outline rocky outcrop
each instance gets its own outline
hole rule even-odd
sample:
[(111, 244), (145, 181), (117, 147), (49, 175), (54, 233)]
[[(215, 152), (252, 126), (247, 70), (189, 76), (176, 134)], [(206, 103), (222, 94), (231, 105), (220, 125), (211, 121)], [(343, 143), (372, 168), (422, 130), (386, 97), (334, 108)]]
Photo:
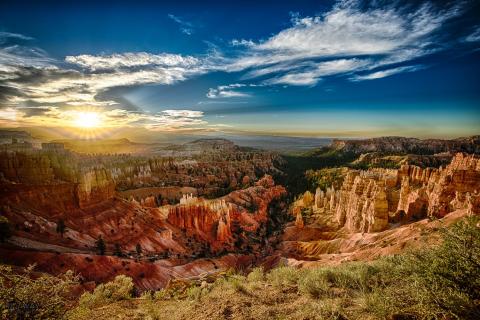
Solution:
[(109, 171), (103, 168), (99, 169), (95, 168), (86, 172), (79, 174), (78, 184), (76, 189), (79, 207), (84, 208), (90, 205), (93, 205), (112, 198), (115, 193), (115, 184), (111, 177)]
[(367, 261), (394, 254), (399, 254), (409, 249), (424, 248), (428, 246), (438, 244), (441, 233), (441, 229), (467, 216), (467, 210), (456, 210), (439, 219), (432, 220), (426, 219), (375, 233), (345, 233), (341, 230), (336, 232), (325, 231), (321, 229), (307, 226), (300, 232), (296, 227), (290, 226), (286, 228), (278, 253), (285, 258), (279, 262), (287, 265), (306, 268), (329, 265), (336, 265), (349, 261)]
[[(200, 152), (193, 155), (174, 157), (176, 158), (153, 155), (141, 155), (115, 154), (91, 155), (79, 154), (60, 148), (33, 149), (29, 152), (11, 151), (0, 151), (0, 183), (46, 184), (64, 182), (77, 184), (77, 196), (79, 205), (83, 207), (110, 199), (115, 192), (143, 188), (162, 188), (167, 186), (181, 188), (187, 186), (193, 188), (195, 193), (211, 197), (218, 197), (240, 187), (248, 187), (266, 173), (279, 173), (274, 164), (278, 156), (270, 153), (255, 151), (245, 151), (226, 140), (207, 139), (186, 144), (179, 149), (194, 149)], [(153, 206), (153, 201), (143, 196), (136, 201), (147, 201), (149, 206)], [(163, 204), (163, 198), (154, 200), (157, 205)], [(170, 204), (174, 199), (167, 196), (167, 200)]]
[(50, 160), (47, 156), (39, 153), (13, 152), (0, 152), (0, 180), (8, 181), (17, 183), (21, 182), (34, 184), (51, 182), (55, 179), (53, 169)]
[(437, 171), (430, 178), (426, 187), (428, 195), (428, 214), (431, 216), (442, 217), (455, 209), (462, 208), (469, 208), (474, 213), (480, 213), (479, 199), (480, 197), (480, 159), (471, 155), (457, 154), (452, 161), (446, 168), (442, 168)]
[(370, 174), (367, 172), (350, 172), (346, 177), (338, 199), (338, 203), (329, 204), (329, 208), (334, 208), (335, 212), (335, 217), (338, 223), (344, 226), (351, 232), (374, 232), (384, 230), (388, 225), (388, 206), (385, 182), (376, 175)]
[(325, 192), (317, 188), (313, 207), (314, 211), (333, 215), (339, 226), (344, 228), (350, 232), (378, 232), (388, 228), (388, 223), (405, 222), (421, 219), (430, 216), (439, 218), (454, 210), (470, 208), (471, 213), (480, 212), (480, 160), (477, 156), (458, 153), (446, 168), (425, 168), (409, 165), (403, 165), (399, 170), (389, 169), (349, 170), (339, 191), (329, 187)]
[(213, 246), (218, 247), (222, 244), (231, 240), (232, 233), (231, 230), (231, 216), (234, 210), (233, 205), (222, 200), (209, 201), (189, 196), (185, 196), (179, 205), (174, 206), (169, 209), (167, 221), (171, 224), (187, 232), (187, 234), (198, 237), (200, 240), (208, 242)]
[(273, 201), (279, 200), (282, 196), (286, 194), (286, 190), (281, 186), (275, 186), (273, 179), (269, 176), (266, 176), (258, 181), (255, 186), (242, 190), (235, 191), (226, 196), (216, 200), (207, 200), (195, 197), (191, 195), (184, 195), (178, 204), (169, 208), (167, 221), (174, 226), (186, 232), (187, 236), (192, 236), (201, 241), (208, 243), (213, 252), (224, 249), (231, 249), (234, 244), (239, 238), (244, 238), (247, 243), (249, 239), (243, 236), (244, 232), (257, 232), (261, 226), (267, 222), (269, 212), (268, 208)]

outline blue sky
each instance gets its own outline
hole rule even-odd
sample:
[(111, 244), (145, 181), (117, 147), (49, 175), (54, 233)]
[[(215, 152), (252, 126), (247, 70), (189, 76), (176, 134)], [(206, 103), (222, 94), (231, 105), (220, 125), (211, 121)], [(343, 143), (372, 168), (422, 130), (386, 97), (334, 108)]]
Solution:
[(358, 137), (392, 135), (427, 137), (457, 137), (479, 133), (480, 115), (480, 1), (341, 1), (237, 2), (173, 2), (151, 3), (139, 1), (114, 3), (31, 1), (3, 1), (0, 5), (0, 125), (5, 126), (68, 126), (78, 112), (94, 112), (100, 115), (105, 126), (144, 128), (153, 132), (257, 134), (323, 137)]

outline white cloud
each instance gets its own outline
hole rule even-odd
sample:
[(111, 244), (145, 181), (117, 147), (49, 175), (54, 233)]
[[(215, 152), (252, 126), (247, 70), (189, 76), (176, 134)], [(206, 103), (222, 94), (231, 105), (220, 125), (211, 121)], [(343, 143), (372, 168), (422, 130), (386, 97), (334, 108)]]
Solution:
[(229, 43), (233, 46), (238, 46), (251, 47), (255, 46), (255, 42), (251, 41), (253, 40), (238, 39), (234, 39)]
[(4, 43), (7, 39), (16, 39), (23, 40), (27, 41), (32, 40), (34, 39), (31, 37), (16, 33), (6, 32), (0, 32), (0, 44)]
[(328, 61), (315, 64), (304, 71), (298, 72), (292, 72), (276, 77), (269, 79), (264, 82), (267, 84), (276, 84), (299, 85), (299, 86), (306, 85), (313, 85), (320, 81), (321, 77), (339, 74), (348, 73), (354, 70), (360, 70), (370, 64), (370, 60), (365, 60), (353, 58), (351, 59), (341, 59)]
[(469, 35), (464, 39), (468, 42), (475, 42), (480, 41), (480, 26), (477, 26), (475, 31), (474, 31)]
[(173, 117), (180, 117), (195, 118), (199, 118), (203, 117), (203, 113), (202, 111), (184, 110), (166, 110), (162, 111), (162, 113), (168, 116)]
[[(94, 56), (90, 55), (70, 56), (66, 57), (66, 61), (74, 65), (80, 66), (86, 70), (82, 72), (62, 69), (48, 64), (52, 61), (43, 57), (35, 58), (13, 55), (4, 56), (0, 50), (0, 62), (16, 67), (8, 71), (18, 71), (17, 73), (5, 72), (6, 76), (12, 74), (12, 79), (4, 79), (7, 85), (22, 91), (25, 95), (16, 98), (15, 102), (29, 100), (40, 103), (64, 103), (70, 105), (77, 105), (81, 104), (93, 106), (108, 106), (116, 103), (111, 101), (97, 100), (95, 96), (108, 89), (123, 86), (131, 86), (145, 84), (159, 84), (170, 85), (207, 71), (199, 59), (193, 57), (170, 54), (162, 54), (156, 55), (145, 53), (130, 53)], [(29, 83), (15, 83), (16, 77), (28, 75), (39, 78), (44, 74), (42, 81), (38, 81), (33, 85)], [(24, 67), (36, 67), (32, 70), (24, 70)]]
[[(125, 106), (118, 102), (100, 98), (101, 94), (112, 88), (145, 84), (159, 84), (170, 85), (208, 71), (203, 61), (193, 57), (171, 54), (127, 53), (95, 56), (91, 55), (69, 56), (65, 60), (73, 67), (80, 67), (81, 70), (59, 68), (60, 63), (49, 58), (40, 51), (24, 50), (14, 50), (10, 48), (0, 48), (0, 80), (13, 94), (5, 96), (7, 100), (5, 106), (22, 106), (30, 104), (44, 108), (45, 112), (28, 114), (17, 111), (15, 120), (19, 123), (42, 123), (46, 120), (51, 125), (66, 125), (79, 109), (95, 109), (105, 117), (105, 122), (115, 126), (137, 124), (156, 130), (196, 130), (207, 123), (203, 119), (203, 112), (191, 110), (166, 110), (155, 114), (139, 111), (128, 111)], [(4, 121), (13, 121), (4, 116)]]
[(227, 85), (219, 86), (216, 88), (210, 88), (206, 96), (211, 99), (222, 98), (250, 97), (251, 95), (249, 93), (241, 92), (242, 91), (237, 91), (235, 90), (239, 88), (250, 87), (257, 87), (261, 85), (252, 84), (248, 84), (234, 83), (236, 84), (231, 84)]
[(43, 67), (56, 68), (54, 64), (54, 60), (48, 57), (48, 55), (42, 50), (38, 48), (20, 46), (18, 45), (13, 45), (1, 48), (0, 49), (0, 65), (6, 67), (4, 66), (17, 67)]
[[(404, 63), (431, 53), (437, 50), (431, 47), (436, 33), (447, 20), (458, 15), (460, 10), (456, 7), (440, 10), (430, 3), (426, 3), (409, 12), (403, 7), (385, 6), (381, 8), (363, 8), (358, 1), (341, 1), (330, 11), (324, 14), (311, 17), (301, 17), (297, 14), (292, 16), (292, 26), (283, 30), (264, 41), (247, 43), (248, 50), (236, 59), (231, 59), (225, 67), (226, 71), (238, 71), (249, 69), (247, 77), (252, 78), (273, 73), (282, 73), (265, 82), (304, 85), (311, 85), (316, 83), (322, 74), (321, 70), (315, 71), (315, 67), (307, 67), (311, 65), (320, 65), (326, 60), (339, 61), (340, 57), (349, 60), (353, 58), (370, 61), (370, 65), (363, 65), (352, 64), (350, 70), (340, 69), (338, 73), (332, 71), (328, 75), (372, 69), (391, 64)], [(243, 44), (237, 39), (235, 44)], [(302, 64), (307, 69), (302, 71)]]
[(382, 78), (396, 74), (406, 72), (411, 72), (416, 71), (423, 68), (422, 66), (416, 65), (414, 66), (405, 66), (379, 71), (364, 75), (357, 75), (351, 78), (351, 80), (355, 81), (370, 80), (378, 79)]
[(172, 14), (168, 14), (168, 17), (180, 25), (180, 31), (185, 34), (188, 35), (194, 34), (192, 33), (194, 32), (193, 27), (194, 27), (192, 23), (180, 18), (181, 17), (176, 16)]
[(194, 67), (199, 65), (199, 60), (191, 56), (184, 56), (176, 54), (169, 54), (165, 53), (161, 54), (152, 54), (144, 52), (139, 52), (137, 53), (129, 53), (106, 55), (90, 55), (68, 56), (64, 59), (70, 63), (75, 64), (93, 71), (123, 68), (142, 67), (152, 67), (156, 66), (167, 67)]

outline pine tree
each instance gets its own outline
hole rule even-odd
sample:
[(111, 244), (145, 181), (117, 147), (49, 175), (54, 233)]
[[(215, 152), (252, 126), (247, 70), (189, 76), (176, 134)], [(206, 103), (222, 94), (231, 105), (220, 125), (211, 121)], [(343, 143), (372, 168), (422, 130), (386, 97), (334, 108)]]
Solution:
[(65, 223), (64, 223), (63, 219), (59, 219), (57, 223), (56, 230), (56, 232), (61, 234), (62, 238), (66, 229)]
[(102, 237), (100, 237), (95, 243), (95, 247), (98, 252), (100, 255), (104, 255), (105, 253), (106, 246), (104, 241)]
[(142, 248), (140, 244), (138, 244), (137, 243), (136, 248), (137, 255), (141, 255), (142, 251)]
[(119, 257), (123, 256), (123, 253), (122, 253), (120, 245), (117, 242), (115, 245), (114, 251), (114, 255)]
[(0, 216), (0, 242), (2, 242), (3, 244), (4, 241), (12, 236), (12, 232), (9, 220), (5, 217), (4, 216)]

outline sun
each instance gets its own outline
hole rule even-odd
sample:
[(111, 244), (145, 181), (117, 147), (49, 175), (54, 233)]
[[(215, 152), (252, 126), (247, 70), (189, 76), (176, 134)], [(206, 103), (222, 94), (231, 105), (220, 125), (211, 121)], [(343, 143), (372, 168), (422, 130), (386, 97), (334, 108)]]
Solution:
[(99, 113), (95, 112), (89, 112), (91, 111), (87, 112), (78, 112), (75, 116), (74, 123), (77, 127), (84, 128), (96, 128), (100, 126), (101, 122), (101, 118)]

